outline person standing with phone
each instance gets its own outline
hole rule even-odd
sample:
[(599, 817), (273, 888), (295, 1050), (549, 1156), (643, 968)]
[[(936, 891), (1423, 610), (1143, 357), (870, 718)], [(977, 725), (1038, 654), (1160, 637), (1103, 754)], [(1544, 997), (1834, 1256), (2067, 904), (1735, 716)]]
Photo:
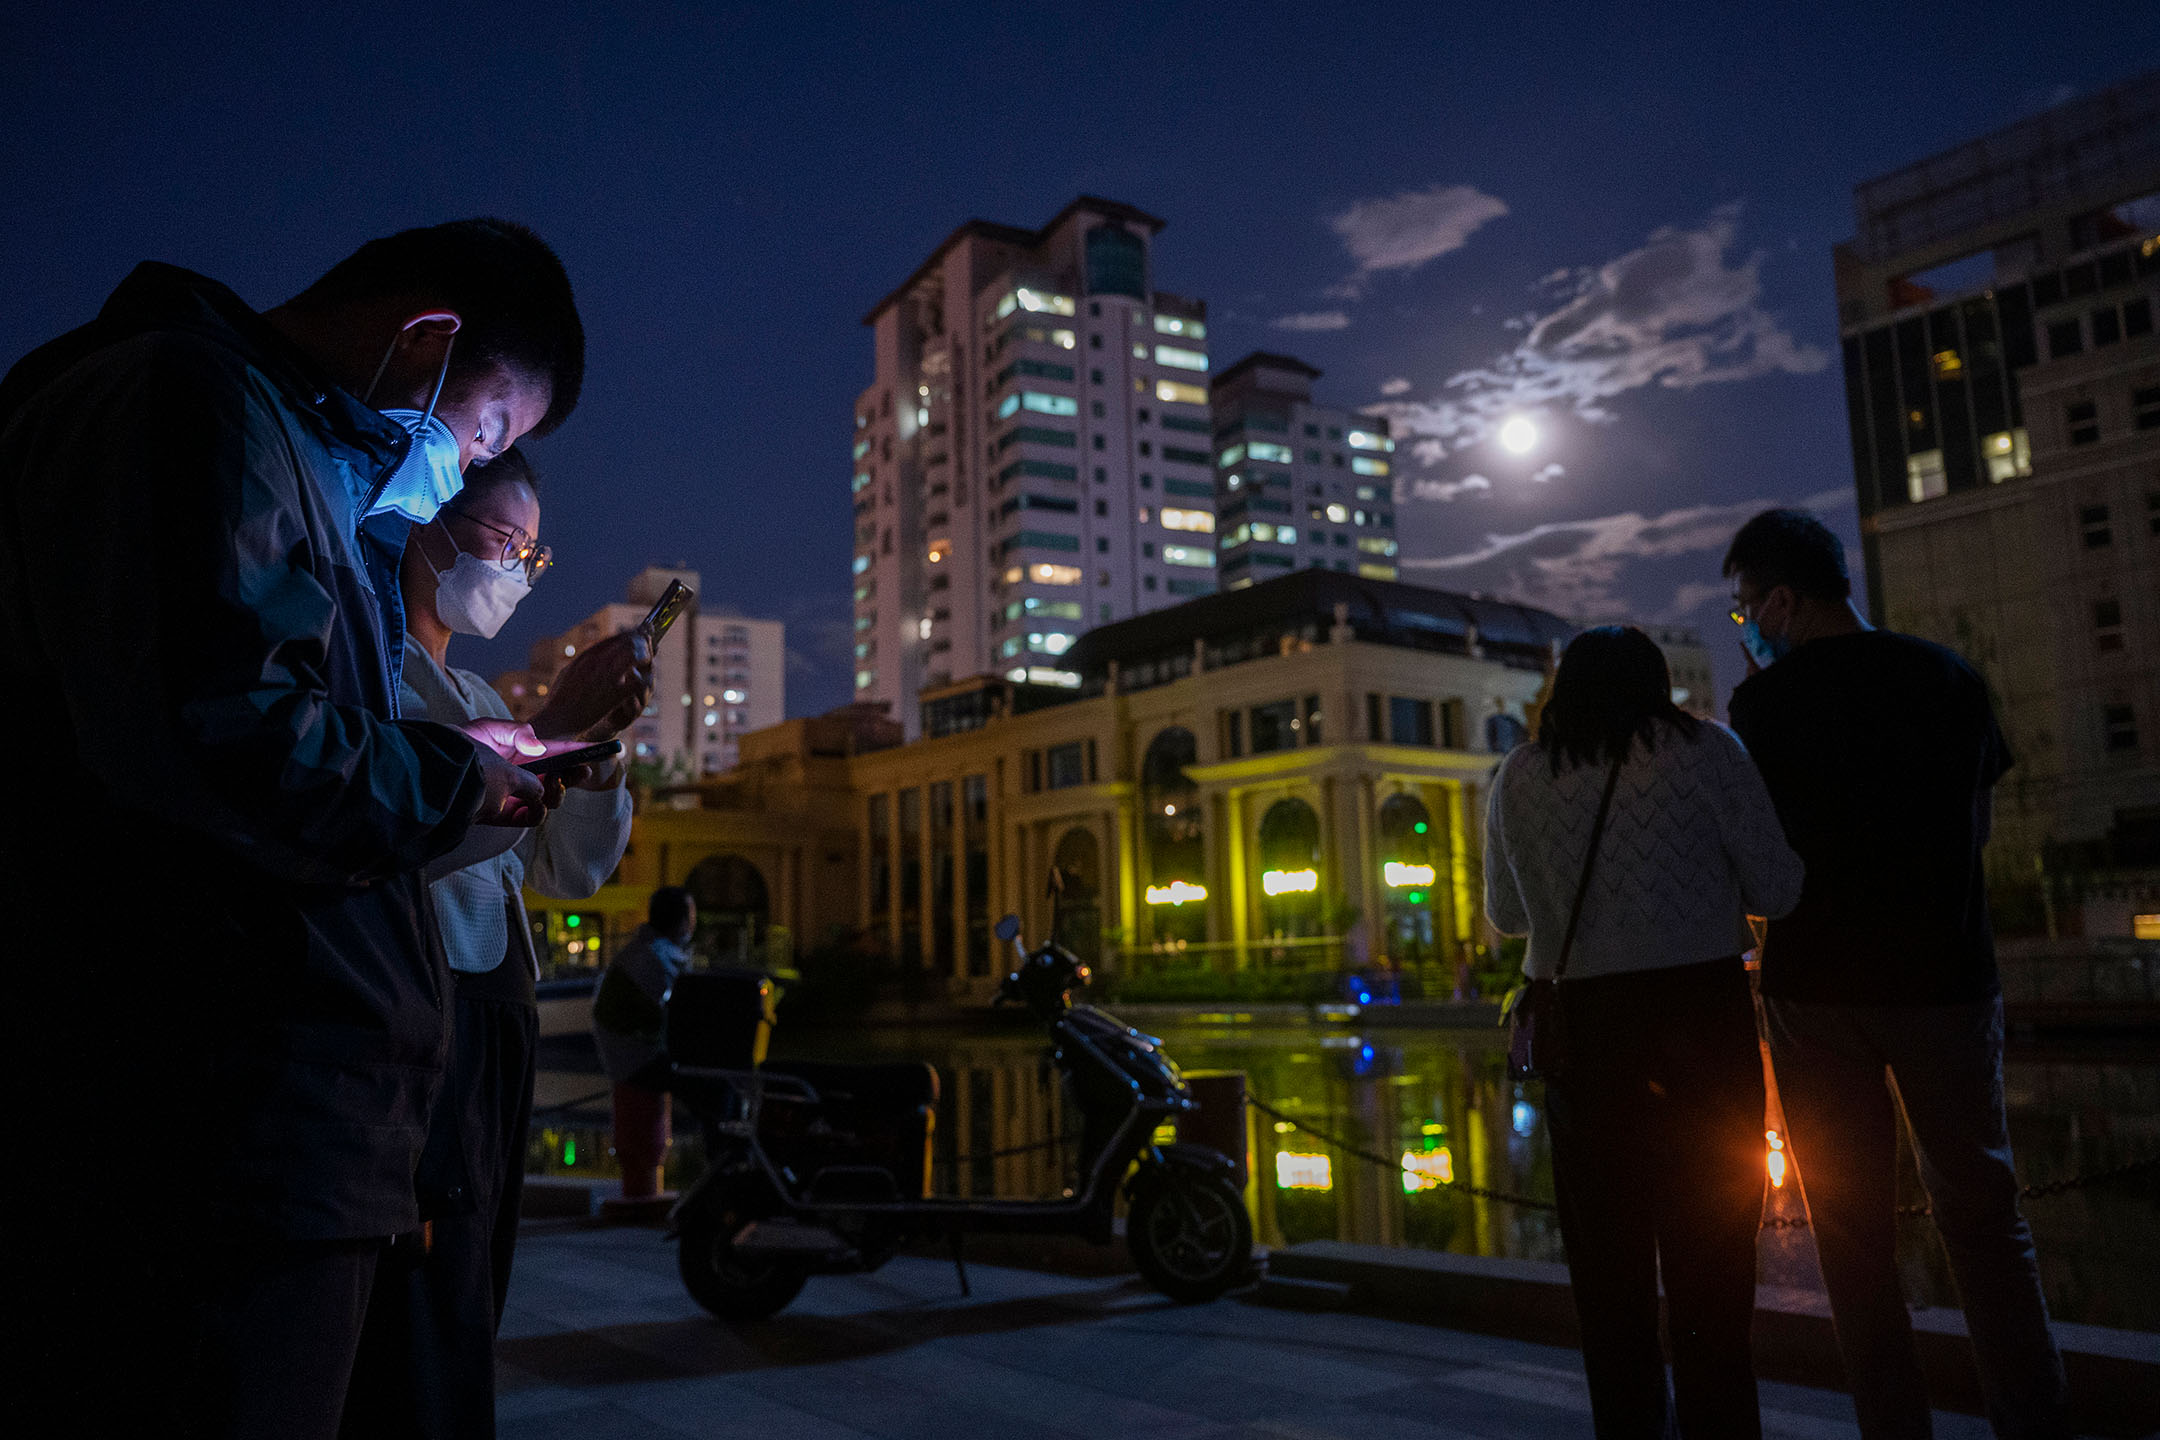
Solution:
[[(425, 1229), (391, 1246), (379, 1266), (347, 1408), (344, 1436), (466, 1440), (494, 1435), (494, 1343), (505, 1301), (517, 1231), (536, 1064), (538, 966), (522, 896), (524, 889), (569, 901), (591, 896), (614, 871), (628, 842), (633, 811), (619, 748), (611, 760), (562, 772), (567, 795), (538, 827), (497, 838), (478, 835), (428, 868), (434, 915), (452, 974), (451, 1047), (444, 1085), (435, 1103), (418, 1176)], [(507, 704), (478, 674), (448, 664), (454, 635), (493, 638), (553, 560), (540, 536), (539, 480), (528, 459), (515, 447), (469, 474), (462, 492), (408, 540), (399, 577), (406, 611), (404, 712), (451, 724), (510, 716)], [(640, 628), (588, 648), (554, 682), (548, 706), (532, 722), (539, 736), (585, 738), (622, 729), (641, 713), (652, 694), (651, 646)]]
[(543, 751), (529, 730), (494, 719), (455, 727), (400, 715), (397, 564), (408, 534), (460, 488), (464, 469), (565, 421), (583, 385), (584, 337), (568, 275), (540, 237), (504, 220), (464, 220), (371, 240), (285, 304), (260, 313), (223, 285), (169, 265), (138, 266), (89, 323), (31, 352), (0, 381), (0, 726), (0, 748), (17, 757), (0, 842), (0, 902), (12, 916), (96, 916), (53, 953), (12, 968), (1, 1049), (9, 1098), (63, 1136), (62, 1161), (7, 1197), (13, 1253), (0, 1333), (0, 1419), (23, 1434), (170, 1435), (326, 1440), (335, 1434), (377, 1257), (389, 1236), (418, 1226), (412, 1170), (443, 1065), (446, 972), (420, 873), (479, 826), (532, 825), (559, 790), (505, 759)]

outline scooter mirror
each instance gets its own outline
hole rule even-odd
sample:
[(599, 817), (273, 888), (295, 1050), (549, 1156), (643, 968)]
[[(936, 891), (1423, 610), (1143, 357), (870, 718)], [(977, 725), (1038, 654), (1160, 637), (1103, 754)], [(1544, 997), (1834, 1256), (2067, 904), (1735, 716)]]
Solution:
[(1008, 913), (998, 923), (994, 932), (1000, 941), (1011, 942), (1020, 934), (1020, 921), (1016, 914)]

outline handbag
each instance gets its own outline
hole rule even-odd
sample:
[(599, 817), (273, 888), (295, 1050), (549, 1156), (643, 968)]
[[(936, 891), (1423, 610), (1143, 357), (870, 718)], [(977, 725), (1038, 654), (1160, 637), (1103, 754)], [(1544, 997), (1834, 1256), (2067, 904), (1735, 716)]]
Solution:
[(1567, 1052), (1566, 1033), (1557, 994), (1558, 986), (1565, 974), (1624, 757), (1625, 751), (1611, 765), (1590, 835), (1588, 848), (1552, 979), (1530, 979), (1511, 990), (1502, 1008), (1501, 1023), (1510, 1025), (1508, 1068), (1512, 1080), (1555, 1079), (1565, 1067)]

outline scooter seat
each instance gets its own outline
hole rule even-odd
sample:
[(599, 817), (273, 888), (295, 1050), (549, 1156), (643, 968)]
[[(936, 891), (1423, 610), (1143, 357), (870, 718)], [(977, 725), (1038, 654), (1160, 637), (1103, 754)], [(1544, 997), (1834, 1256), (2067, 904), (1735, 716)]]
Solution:
[(761, 1068), (764, 1073), (794, 1077), (813, 1087), (826, 1102), (853, 1105), (876, 1110), (912, 1110), (922, 1107), (935, 1107), (940, 1094), (937, 1070), (926, 1062), (858, 1064), (793, 1060), (766, 1062)]

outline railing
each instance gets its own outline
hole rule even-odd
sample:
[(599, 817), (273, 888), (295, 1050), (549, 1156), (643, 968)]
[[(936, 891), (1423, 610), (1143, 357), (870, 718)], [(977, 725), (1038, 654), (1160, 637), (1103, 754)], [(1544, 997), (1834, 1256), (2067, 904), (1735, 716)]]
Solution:
[(1106, 949), (1100, 966), (1105, 993), (1128, 1001), (1233, 1000), (1313, 1003), (1336, 1000), (1377, 1003), (1399, 1000), (1451, 1000), (1456, 998), (1457, 970), (1451, 961), (1426, 958), (1395, 963), (1362, 953), (1357, 942), (1341, 936), (1260, 938), (1239, 942), (1207, 942)]
[(2006, 1007), (2094, 1009), (2160, 1007), (2160, 945), (2138, 941), (2100, 939), (2035, 945), (2006, 945), (1997, 960)]

